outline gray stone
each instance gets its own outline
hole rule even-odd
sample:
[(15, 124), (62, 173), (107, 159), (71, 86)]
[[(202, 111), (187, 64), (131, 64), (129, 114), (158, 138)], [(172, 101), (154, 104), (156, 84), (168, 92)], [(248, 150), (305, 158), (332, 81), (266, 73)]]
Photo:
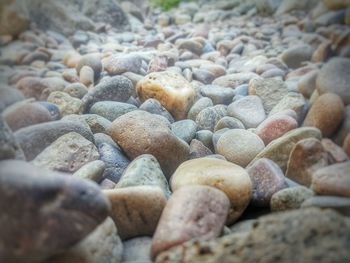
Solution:
[(310, 189), (306, 187), (302, 186), (295, 186), (297, 187), (287, 188), (282, 190), (274, 194), (271, 199), (270, 206), (272, 211), (282, 211), (300, 208), (301, 204), (306, 200), (314, 196), (314, 192)]
[(101, 102), (97, 102), (90, 108), (90, 113), (96, 114), (101, 116), (112, 122), (112, 121), (126, 113), (137, 109), (137, 107), (131, 104), (122, 102), (112, 101), (99, 101)]
[(185, 120), (183, 120), (175, 122), (171, 124), (171, 129), (174, 134), (179, 138), (183, 140), (188, 143), (192, 142), (191, 141), (195, 136), (197, 129), (197, 125), (193, 120), (187, 119)]
[(96, 161), (92, 161), (84, 165), (75, 172), (74, 173), (72, 176), (75, 177), (83, 178), (84, 179), (88, 179), (96, 182), (100, 182), (103, 176), (104, 171), (106, 166), (104, 162), (100, 160), (94, 160)]
[(152, 262), (150, 256), (150, 250), (152, 239), (149, 237), (135, 237), (137, 238), (130, 239), (124, 242), (123, 243), (123, 262), (128, 263), (133, 263), (137, 262), (141, 263)]
[(149, 99), (148, 99), (140, 105), (139, 109), (142, 110), (146, 111), (153, 114), (157, 114), (162, 116), (169, 120), (170, 124), (174, 122), (174, 119), (172, 115), (162, 106), (158, 100), (151, 98)]
[(207, 85), (202, 87), (201, 87), (200, 91), (202, 96), (207, 97), (209, 97), (212, 101), (214, 105), (219, 104), (223, 104), (227, 105), (231, 103), (233, 98), (236, 92), (232, 89), (213, 85)]
[(206, 97), (200, 99), (196, 102), (194, 104), (189, 111), (187, 116), (188, 116), (189, 119), (196, 120), (196, 119), (198, 115), (202, 110), (206, 108), (214, 106), (213, 105), (213, 103), (211, 99)]
[(227, 106), (223, 105), (215, 105), (217, 106), (208, 107), (200, 111), (196, 118), (196, 122), (199, 128), (197, 129), (214, 131), (215, 126), (219, 120), (223, 117), (227, 115)]
[(15, 138), (11, 130), (3, 119), (3, 118), (0, 114), (0, 160), (10, 159), (14, 159), (18, 158), (21, 159), (25, 159), (24, 154), (19, 144), (17, 143)]

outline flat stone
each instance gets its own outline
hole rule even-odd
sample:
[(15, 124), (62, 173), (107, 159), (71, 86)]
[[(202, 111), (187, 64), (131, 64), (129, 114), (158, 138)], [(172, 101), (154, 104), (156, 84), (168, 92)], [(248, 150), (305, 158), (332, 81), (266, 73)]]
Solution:
[(271, 198), (273, 194), (287, 187), (287, 183), (285, 182), (284, 175), (281, 169), (272, 161), (268, 159), (262, 158), (253, 163), (247, 170), (252, 182), (253, 188), (251, 204), (255, 206), (262, 207), (269, 207)]
[(335, 164), (319, 169), (313, 173), (312, 178), (312, 182), (311, 187), (317, 194), (322, 195), (332, 195), (339, 196), (350, 197), (350, 177), (349, 172), (350, 166), (350, 162), (344, 162), (346, 163)]
[(227, 105), (231, 103), (234, 96), (236, 92), (232, 89), (213, 85), (206, 85), (201, 87), (200, 91), (201, 95), (205, 97), (209, 97), (212, 101), (214, 105), (220, 104), (224, 104)]
[(231, 224), (239, 218), (249, 203), (251, 198), (252, 185), (248, 173), (241, 167), (230, 162), (214, 158), (199, 158), (184, 162), (175, 172), (172, 177), (170, 182), (171, 188), (175, 193), (180, 188), (187, 185), (196, 185), (196, 184), (212, 186), (224, 192), (229, 198), (231, 205), (227, 220), (227, 224)]
[[(1, 161), (0, 165), (1, 169), (0, 179), (1, 211), (0, 221), (2, 226), (1, 230), (0, 251), (1, 258), (6, 262), (40, 262), (52, 256), (69, 248), (84, 238), (106, 219), (109, 209), (109, 203), (96, 184), (89, 181), (71, 177), (64, 174), (38, 168), (30, 164), (20, 161)], [(23, 214), (27, 216), (17, 216)]]
[(317, 98), (315, 102), (312, 105), (304, 120), (303, 126), (312, 126), (320, 129), (324, 137), (328, 137), (332, 135), (336, 131), (338, 127), (341, 123), (343, 119), (344, 111), (344, 106), (342, 100), (342, 98), (335, 94), (330, 93), (326, 93)]
[(306, 98), (310, 98), (312, 94), (316, 88), (316, 79), (318, 75), (318, 70), (314, 70), (307, 73), (303, 76), (302, 76), (298, 82), (298, 88), (299, 92), (303, 94)]
[(110, 215), (114, 221), (119, 231), (119, 234), (122, 240), (143, 236), (152, 236), (157, 226), (158, 221), (165, 206), (167, 201), (163, 192), (159, 187), (151, 186), (135, 186), (133, 187), (129, 187), (103, 191), (111, 203), (111, 211)]
[(6, 108), (11, 105), (22, 100), (24, 100), (24, 97), (22, 93), (18, 90), (17, 89), (2, 85), (0, 88), (0, 110), (1, 112)]
[[(188, 159), (189, 155), (189, 146), (182, 140), (176, 137), (171, 131), (169, 122), (165, 118), (143, 111), (132, 111), (116, 119), (112, 124), (108, 132), (116, 143), (117, 142), (129, 158), (133, 159), (142, 154), (151, 154), (158, 160), (166, 177), (168, 178), (182, 162)], [(134, 142), (137, 138), (137, 143)]]
[(121, 55), (113, 55), (109, 58), (108, 59), (105, 65), (105, 69), (109, 74), (110, 75), (119, 75), (126, 72), (132, 72), (137, 74), (141, 72), (140, 71), (142, 64), (142, 60), (141, 56), (130, 54), (125, 54)]
[(273, 141), (264, 148), (255, 158), (251, 163), (261, 158), (265, 158), (269, 159), (273, 161), (285, 172), (287, 168), (287, 163), (289, 159), (290, 154), (293, 148), (298, 141), (309, 138), (315, 138), (320, 140), (322, 136), (320, 132), (317, 128), (306, 127), (298, 128), (290, 131), (285, 134), (281, 137)]
[(160, 253), (172, 247), (180, 244), (194, 238), (201, 238), (205, 240), (209, 240), (216, 237), (221, 233), (227, 217), (230, 206), (230, 202), (225, 194), (213, 187), (202, 185), (189, 185), (176, 190), (167, 203), (164, 209), (152, 240), (151, 251), (151, 257), (154, 258)]
[(320, 141), (314, 138), (309, 138), (298, 141), (295, 145), (290, 153), (285, 176), (300, 184), (309, 187), (311, 183), (312, 179), (312, 175), (315, 171), (328, 165), (328, 155)]
[(165, 71), (163, 72), (155, 72), (151, 73), (146, 76), (142, 80), (138, 82), (136, 89), (137, 89), (137, 93), (141, 101), (144, 101), (150, 98), (154, 98), (158, 100), (164, 108), (165, 108), (169, 111), (176, 120), (184, 119), (187, 115), (188, 112), (194, 101), (195, 96), (195, 92), (191, 84), (181, 75), (171, 71)]

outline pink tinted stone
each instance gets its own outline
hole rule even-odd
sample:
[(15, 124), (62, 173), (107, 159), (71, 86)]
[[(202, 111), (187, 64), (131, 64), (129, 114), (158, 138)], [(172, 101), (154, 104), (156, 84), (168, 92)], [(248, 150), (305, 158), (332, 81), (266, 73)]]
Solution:
[(168, 201), (163, 211), (153, 238), (151, 248), (151, 255), (153, 259), (160, 253), (172, 247), (194, 238), (199, 238), (206, 240), (212, 239), (216, 237), (220, 234), (226, 220), (230, 206), (230, 202), (227, 196), (221, 191), (213, 187), (201, 185), (191, 185), (182, 187), (175, 192)]
[(252, 205), (260, 207), (268, 207), (270, 203), (271, 198), (273, 194), (287, 187), (285, 180), (284, 175), (282, 171), (278, 165), (272, 161), (266, 158), (261, 158), (254, 162), (247, 170), (252, 182), (253, 186), (253, 194), (251, 202)]
[(280, 137), (289, 131), (294, 129), (298, 127), (298, 125), (297, 121), (293, 118), (287, 115), (283, 115), (277, 114), (279, 115), (272, 115), (272, 116), (268, 118), (259, 125), (256, 130), (256, 134), (264, 141), (265, 145), (269, 144), (272, 141)]

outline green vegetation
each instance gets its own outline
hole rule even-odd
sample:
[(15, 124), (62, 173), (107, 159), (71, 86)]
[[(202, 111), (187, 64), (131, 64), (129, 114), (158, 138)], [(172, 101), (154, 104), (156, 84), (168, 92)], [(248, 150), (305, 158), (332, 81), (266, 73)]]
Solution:
[(150, 0), (151, 4), (156, 7), (158, 7), (165, 11), (169, 10), (170, 9), (179, 5), (179, 3), (183, 0)]

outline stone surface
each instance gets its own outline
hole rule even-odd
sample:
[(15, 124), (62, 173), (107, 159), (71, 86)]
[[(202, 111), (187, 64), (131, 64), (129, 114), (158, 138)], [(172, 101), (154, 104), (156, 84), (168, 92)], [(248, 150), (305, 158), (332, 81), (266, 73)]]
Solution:
[(308, 188), (304, 186), (297, 186), (295, 187), (287, 188), (282, 190), (278, 192), (273, 195), (270, 202), (270, 206), (272, 211), (282, 211), (296, 209), (300, 208), (301, 204), (306, 200), (314, 196), (314, 192)]
[(350, 197), (350, 177), (349, 172), (350, 166), (350, 162), (344, 162), (346, 163), (334, 164), (320, 169), (313, 173), (312, 178), (312, 182), (311, 187), (317, 194), (324, 195), (330, 195)]
[(137, 109), (137, 107), (131, 104), (122, 102), (112, 101), (99, 101), (101, 102), (97, 102), (91, 107), (90, 112), (91, 113), (99, 115), (113, 122), (115, 119), (121, 116), (126, 113)]
[(0, 179), (1, 197), (0, 207), (2, 212), (0, 218), (1, 225), (0, 256), (6, 262), (40, 262), (53, 255), (69, 248), (85, 237), (106, 218), (109, 210), (109, 202), (102, 194), (96, 184), (59, 173), (37, 168), (27, 163), (20, 161), (1, 161), (0, 165), (1, 169)]
[(0, 116), (0, 160), (11, 159), (23, 159), (24, 161), (25, 157), (23, 151), (18, 143), (15, 138), (11, 130), (8, 126), (1, 115)]
[[(276, 261), (292, 263), (296, 261), (301, 262), (310, 262), (315, 263), (320, 262), (320, 257), (322, 262), (335, 262), (339, 263), (347, 260), (350, 254), (347, 249), (349, 236), (349, 219), (331, 210), (322, 210), (314, 208), (312, 209), (305, 209), (270, 215), (262, 217), (255, 222), (253, 229), (239, 233), (228, 235), (221, 238), (208, 241), (194, 240), (169, 250), (159, 255), (156, 260), (157, 263), (184, 262), (182, 263), (197, 262), (203, 262), (207, 263), (222, 262), (232, 263), (245, 262), (249, 263), (254, 262), (260, 262), (264, 263)], [(293, 242), (291, 246), (289, 242)]]
[(260, 98), (256, 96), (246, 96), (234, 102), (228, 106), (227, 111), (228, 115), (235, 118), (239, 119), (243, 123), (246, 128), (256, 128), (260, 123), (264, 121), (266, 117), (264, 108), (263, 107), (262, 102)]
[(16, 89), (3, 85), (4, 86), (0, 86), (0, 111), (2, 111), (7, 107), (11, 105), (16, 102), (18, 102), (24, 99), (24, 97), (22, 93)]
[(344, 106), (342, 100), (342, 98), (335, 94), (330, 93), (326, 93), (317, 98), (311, 107), (304, 121), (303, 126), (312, 126), (320, 129), (324, 137), (328, 137), (332, 135), (336, 131), (338, 127), (341, 123), (343, 119), (344, 110)]
[[(129, 158), (133, 159), (142, 154), (152, 154), (159, 162), (163, 171), (168, 178), (182, 162), (188, 159), (189, 153), (189, 146), (183, 141), (177, 138), (170, 130), (170, 124), (165, 120), (167, 119), (142, 111), (134, 111), (123, 115), (115, 120), (112, 124), (109, 130), (109, 133), (113, 139), (117, 142), (128, 156)], [(138, 142), (136, 145), (134, 142), (137, 137)]]
[(111, 190), (104, 190), (104, 193), (111, 202), (111, 211), (110, 215), (114, 221), (119, 231), (119, 234), (122, 240), (143, 236), (152, 236), (155, 230), (163, 209), (166, 203), (166, 198), (163, 192), (159, 187), (151, 186), (135, 186), (133, 187), (120, 188)]
[(290, 153), (285, 176), (300, 184), (309, 187), (311, 183), (312, 179), (312, 175), (315, 171), (328, 165), (328, 157), (327, 153), (322, 145), (320, 141), (314, 138), (309, 138), (298, 141), (295, 145)]
[(83, 136), (90, 141), (94, 142), (93, 136), (90, 130), (84, 125), (77, 122), (73, 122), (69, 121), (59, 120), (60, 121), (55, 121), (33, 125), (20, 129), (14, 133), (15, 137), (23, 151), (28, 162), (32, 160), (41, 152), (53, 142), (60, 137), (65, 134), (70, 132), (74, 132), (78, 133)]
[(75, 132), (70, 132), (60, 137), (51, 144), (46, 148), (38, 155), (35, 158), (32, 162), (35, 166), (68, 173), (73, 173), (75, 172), (84, 165), (92, 161), (99, 159), (100, 156), (97, 149), (93, 143), (86, 139), (81, 135)]
[(198, 126), (198, 129), (203, 130), (207, 130), (214, 131), (214, 129), (219, 120), (227, 115), (227, 106), (223, 105), (216, 105), (214, 106), (205, 108), (198, 113), (196, 118), (195, 120)]
[(208, 156), (213, 154), (211, 150), (205, 146), (202, 142), (196, 139), (193, 139), (190, 144), (190, 159), (200, 158)]
[(104, 162), (100, 160), (94, 160), (96, 161), (92, 161), (84, 165), (75, 172), (74, 172), (72, 176), (75, 177), (83, 178), (84, 179), (88, 179), (96, 182), (100, 182), (103, 176), (104, 171), (106, 166)]
[(287, 187), (284, 177), (284, 175), (280, 168), (272, 161), (268, 159), (262, 158), (253, 163), (247, 170), (252, 182), (253, 187), (251, 204), (255, 206), (262, 207), (266, 207), (270, 206), (270, 201), (273, 194)]
[(226, 116), (222, 118), (216, 123), (216, 124), (214, 128), (214, 132), (215, 132), (222, 129), (226, 128), (233, 129), (245, 129), (245, 128), (242, 122), (239, 120), (235, 118), (227, 116)]
[(183, 140), (188, 143), (192, 142), (191, 141), (195, 136), (197, 129), (197, 125), (194, 121), (187, 119), (179, 121), (178, 121), (171, 124), (171, 129), (174, 134), (179, 138)]
[(136, 238), (130, 239), (124, 242), (123, 243), (123, 262), (129, 262), (127, 263), (136, 262), (151, 262), (150, 251), (151, 244), (152, 240), (150, 237), (138, 237)]
[(60, 111), (60, 116), (64, 116), (72, 114), (81, 114), (83, 111), (83, 104), (82, 100), (72, 97), (66, 93), (64, 92), (59, 91), (55, 91), (51, 93), (47, 99), (47, 101), (56, 105), (57, 105)]
[(275, 140), (265, 147), (255, 158), (252, 162), (256, 161), (257, 159), (264, 158), (270, 159), (273, 161), (285, 172), (287, 168), (287, 161), (288, 163), (290, 153), (297, 142), (303, 139), (312, 138), (321, 139), (321, 132), (316, 128), (306, 127), (302, 127), (304, 128), (299, 128), (292, 130), (285, 134), (281, 137)]
[(215, 79), (212, 83), (214, 85), (222, 86), (224, 87), (235, 88), (243, 84), (245, 84), (249, 83), (250, 80), (255, 78), (259, 78), (259, 75), (256, 74), (252, 72), (249, 72), (245, 73), (237, 73), (225, 75)]
[(119, 75), (126, 72), (132, 72), (137, 74), (140, 73), (141, 65), (142, 65), (142, 61), (141, 57), (136, 55), (129, 54), (127, 55), (113, 55), (109, 58), (107, 62), (106, 61), (105, 69), (109, 74), (110, 75)]
[(349, 158), (347, 154), (341, 147), (337, 145), (331, 140), (327, 138), (325, 138), (321, 140), (321, 142), (323, 147), (328, 154), (328, 157), (329, 163), (338, 163), (345, 162), (349, 160)]
[(190, 109), (187, 116), (188, 118), (189, 119), (196, 120), (197, 117), (200, 112), (206, 108), (208, 108), (213, 106), (213, 103), (211, 99), (206, 97), (203, 97), (196, 101)]
[(217, 143), (217, 153), (223, 155), (227, 160), (243, 167), (246, 167), (255, 157), (258, 154), (264, 149), (264, 144), (262, 140), (258, 136), (253, 133), (243, 129), (234, 129), (226, 132), (221, 136)]
[(148, 74), (145, 78), (138, 82), (137, 87), (137, 91), (138, 95), (142, 101), (144, 101), (150, 98), (154, 98), (158, 100), (172, 115), (176, 120), (183, 119), (187, 116), (187, 113), (192, 105), (194, 101), (195, 92), (190, 83), (180, 75), (176, 73), (169, 71), (165, 71), (163, 72), (155, 72)]
[(162, 116), (169, 120), (170, 124), (174, 122), (174, 119), (172, 115), (162, 106), (158, 100), (154, 99), (150, 98), (152, 99), (148, 99), (141, 104), (139, 108), (141, 110), (143, 110), (153, 114), (157, 114)]
[(81, 57), (76, 66), (76, 70), (79, 76), (80, 73), (81, 75), (81, 69), (85, 66), (86, 66), (90, 67), (93, 71), (93, 82), (98, 80), (100, 76), (101, 72), (103, 68), (101, 61), (101, 60), (98, 54), (89, 54)]
[(311, 60), (314, 51), (312, 47), (308, 45), (299, 45), (290, 48), (285, 51), (281, 56), (282, 59), (285, 64), (289, 67), (295, 69), (295, 68), (299, 68), (302, 64), (303, 62)]
[(212, 101), (214, 105), (220, 104), (224, 104), (227, 105), (231, 103), (233, 98), (235, 94), (235, 92), (233, 89), (212, 85), (201, 86), (200, 93), (205, 97), (209, 97)]
[(225, 194), (213, 187), (202, 185), (190, 185), (181, 188), (174, 192), (163, 211), (152, 240), (151, 251), (151, 257), (155, 259), (158, 254), (171, 248), (194, 238), (200, 238), (205, 240), (209, 240), (218, 236), (222, 230), (227, 217), (230, 206), (230, 202)]
[(329, 208), (333, 209), (346, 216), (350, 216), (350, 198), (346, 197), (326, 196), (314, 196), (304, 201), (301, 205), (302, 208), (313, 207), (318, 207), (323, 209), (328, 208)]
[(196, 184), (212, 186), (222, 190), (229, 198), (231, 205), (227, 220), (227, 224), (231, 224), (239, 218), (249, 203), (251, 198), (252, 186), (249, 176), (245, 170), (239, 166), (226, 161), (212, 158), (198, 158), (185, 162), (176, 170), (171, 179), (170, 185), (172, 190), (175, 192), (180, 188), (187, 185), (196, 185)]

